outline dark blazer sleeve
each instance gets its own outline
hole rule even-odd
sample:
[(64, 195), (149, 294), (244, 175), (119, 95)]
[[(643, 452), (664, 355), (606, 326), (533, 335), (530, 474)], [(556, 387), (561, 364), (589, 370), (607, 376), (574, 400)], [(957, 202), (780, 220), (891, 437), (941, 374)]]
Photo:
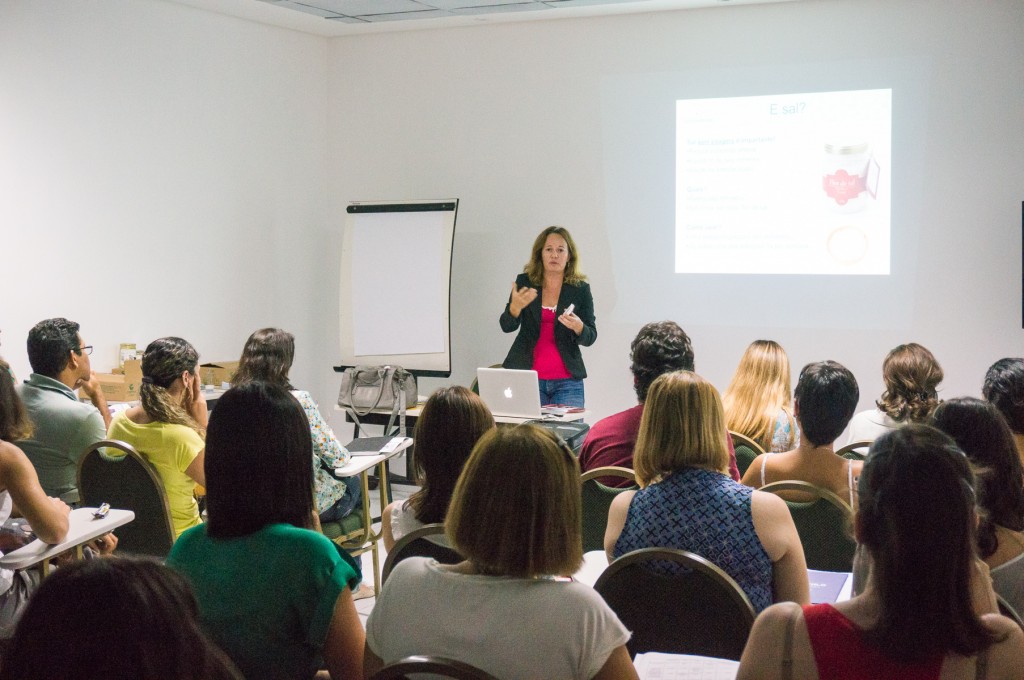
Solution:
[(596, 341), (597, 337), (596, 321), (595, 317), (593, 300), (589, 284), (587, 283), (581, 283), (574, 312), (580, 319), (584, 325), (582, 332), (575, 338), (578, 345), (585, 346), (590, 346)]
[[(507, 333), (515, 331), (520, 327), (526, 309), (522, 310), (518, 318), (511, 315), (510, 310), (511, 292), (509, 298), (499, 319), (500, 326), (503, 332)], [(519, 274), (516, 279), (515, 284), (517, 288), (522, 288), (526, 286), (532, 286), (525, 274)]]

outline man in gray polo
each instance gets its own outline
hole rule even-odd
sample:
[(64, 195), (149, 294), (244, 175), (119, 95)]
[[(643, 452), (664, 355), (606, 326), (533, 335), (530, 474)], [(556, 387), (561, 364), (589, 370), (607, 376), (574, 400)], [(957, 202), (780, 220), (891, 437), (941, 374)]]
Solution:
[[(28, 357), (33, 372), (25, 383), (16, 387), (34, 427), (32, 438), (16, 442), (35, 467), (42, 487), (48, 495), (58, 497), (69, 503), (78, 502), (77, 477), (77, 461), (88, 446), (104, 438), (110, 421), (110, 415), (106, 400), (91, 369), (89, 357), (93, 347), (84, 344), (79, 332), (79, 324), (63, 318), (42, 320), (30, 330), (27, 342)], [(90, 398), (91, 405), (79, 401), (74, 391), (78, 387)]]

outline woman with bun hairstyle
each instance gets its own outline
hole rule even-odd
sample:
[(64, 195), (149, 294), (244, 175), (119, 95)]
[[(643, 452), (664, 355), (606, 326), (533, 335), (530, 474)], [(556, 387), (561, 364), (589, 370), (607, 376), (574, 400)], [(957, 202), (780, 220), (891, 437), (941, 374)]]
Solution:
[(506, 333), (519, 331), (503, 363), (505, 369), (537, 370), (540, 385), (541, 403), (584, 407), (583, 380), (587, 375), (579, 347), (592, 345), (597, 337), (593, 300), (590, 287), (580, 269), (577, 247), (567, 229), (557, 226), (550, 226), (543, 230), (534, 241), (530, 260), (515, 281), (507, 304), (499, 320), (501, 328)]
[(885, 388), (874, 409), (857, 413), (850, 422), (850, 434), (848, 443), (873, 440), (884, 433), (908, 423), (923, 423), (939, 403), (937, 389), (944, 376), (942, 368), (929, 350), (916, 343), (901, 344), (889, 352), (883, 363), (883, 380)]
[(179, 337), (165, 337), (153, 341), (146, 348), (141, 367), (143, 375), (140, 391), (140, 404), (115, 415), (108, 429), (108, 438), (127, 442), (155, 467), (164, 485), (170, 510), (175, 536), (201, 522), (198, 504), (195, 497), (196, 485), (205, 486), (204, 455), (208, 410), (198, 373), (198, 353), (190, 343)]
[(949, 680), (1020, 678), (1024, 662), (1024, 632), (1010, 620), (996, 614), (977, 615), (971, 593), (976, 571), (974, 476), (969, 462), (950, 437), (926, 425), (910, 424), (880, 436), (872, 445), (859, 481), (859, 508), (855, 518), (855, 533), (871, 564), (865, 591), (844, 602), (803, 606), (792, 603), (777, 604), (761, 614), (755, 622), (740, 663), (737, 680), (902, 678)]

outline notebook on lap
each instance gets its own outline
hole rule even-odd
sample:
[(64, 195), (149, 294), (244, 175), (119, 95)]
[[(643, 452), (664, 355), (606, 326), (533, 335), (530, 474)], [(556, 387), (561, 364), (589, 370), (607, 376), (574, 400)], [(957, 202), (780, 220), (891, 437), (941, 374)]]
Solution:
[(499, 416), (529, 419), (541, 417), (541, 407), (539, 391), (538, 375), (536, 371), (493, 368), (478, 368), (478, 385), (480, 397), (488, 407), (494, 416)]

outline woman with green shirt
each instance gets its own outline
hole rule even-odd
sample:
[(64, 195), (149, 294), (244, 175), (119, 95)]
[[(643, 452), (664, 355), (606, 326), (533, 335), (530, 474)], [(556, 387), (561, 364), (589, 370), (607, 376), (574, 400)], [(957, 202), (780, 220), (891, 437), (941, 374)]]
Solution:
[(155, 467), (164, 485), (176, 536), (201, 522), (198, 505), (195, 495), (196, 485), (205, 486), (204, 465), (204, 442), (208, 411), (198, 375), (198, 353), (190, 343), (178, 337), (166, 337), (155, 340), (147, 346), (142, 362), (141, 404), (116, 415), (109, 426), (107, 438), (123, 441), (131, 445)]
[(323, 535), (311, 530), (314, 514), (310, 427), (299, 402), (281, 385), (255, 381), (231, 389), (219, 399), (208, 430), (206, 465), (208, 522), (186, 531), (174, 545), (167, 563), (185, 574), (195, 588), (203, 627), (249, 680), (311, 678), (325, 665), (333, 678), (360, 678), (365, 637), (351, 594), (361, 579), (355, 561)]

